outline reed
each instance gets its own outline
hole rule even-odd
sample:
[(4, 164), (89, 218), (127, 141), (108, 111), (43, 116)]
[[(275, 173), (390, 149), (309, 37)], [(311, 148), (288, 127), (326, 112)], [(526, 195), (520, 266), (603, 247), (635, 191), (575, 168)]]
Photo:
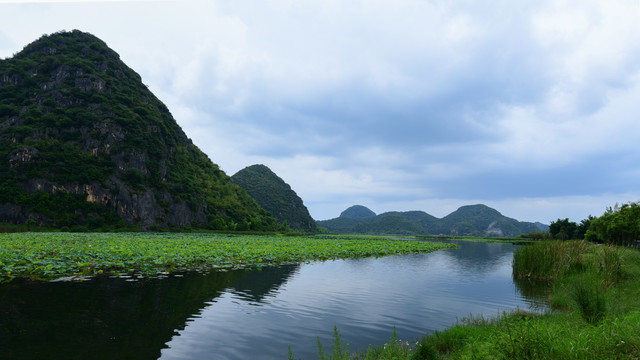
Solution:
[(552, 281), (561, 276), (573, 270), (579, 271), (584, 268), (584, 262), (582, 256), (587, 246), (586, 241), (557, 241), (543, 241), (522, 247), (514, 252), (513, 264), (513, 273), (515, 277), (522, 278), (529, 278), (541, 280), (548, 280)]
[(596, 259), (596, 263), (598, 268), (598, 272), (602, 274), (604, 278), (604, 286), (607, 288), (621, 280), (624, 274), (622, 269), (621, 250), (615, 246), (607, 245), (602, 247)]

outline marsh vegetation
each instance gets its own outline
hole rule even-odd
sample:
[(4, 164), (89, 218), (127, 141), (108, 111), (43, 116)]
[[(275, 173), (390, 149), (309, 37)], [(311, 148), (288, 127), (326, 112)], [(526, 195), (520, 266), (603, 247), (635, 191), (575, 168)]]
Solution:
[(432, 251), (456, 246), (449, 244), (394, 240), (379, 237), (353, 236), (277, 236), (167, 233), (10, 233), (0, 235), (0, 282), (9, 281), (17, 277), (44, 280), (73, 276), (93, 276), (103, 274), (126, 274), (146, 277), (174, 271), (219, 268), (254, 268), (270, 265), (345, 258), (356, 258)]

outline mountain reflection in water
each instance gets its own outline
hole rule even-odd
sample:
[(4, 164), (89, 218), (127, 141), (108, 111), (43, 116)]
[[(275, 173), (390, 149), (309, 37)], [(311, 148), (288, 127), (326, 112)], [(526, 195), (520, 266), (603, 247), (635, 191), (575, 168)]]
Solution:
[(191, 273), (180, 274), (163, 279), (146, 279), (131, 281), (103, 277), (80, 283), (58, 282), (54, 283), (22, 282), (0, 285), (0, 359), (158, 359), (160, 351), (178, 330), (183, 329), (188, 318), (196, 314), (212, 300), (230, 290), (241, 289), (249, 301), (258, 302), (283, 283), (298, 269), (299, 265), (286, 265), (279, 267), (269, 267), (261, 271), (253, 270), (214, 271), (207, 274)]

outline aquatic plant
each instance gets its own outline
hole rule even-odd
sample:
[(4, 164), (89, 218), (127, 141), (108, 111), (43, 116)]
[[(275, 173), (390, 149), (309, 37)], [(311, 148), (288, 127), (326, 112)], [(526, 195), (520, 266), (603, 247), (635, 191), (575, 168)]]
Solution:
[(114, 274), (134, 274), (140, 276), (152, 276), (166, 272), (199, 269), (256, 267), (303, 262), (425, 252), (446, 248), (453, 245), (411, 241), (394, 240), (380, 237), (324, 237), (302, 236), (298, 237), (245, 235), (164, 233), (13, 233), (0, 235), (0, 282), (5, 282), (18, 277), (45, 280), (71, 276), (90, 276), (107, 273)]
[[(378, 347), (374, 347), (370, 346), (366, 352), (356, 353), (349, 352), (349, 344), (345, 344), (342, 339), (339, 330), (334, 326), (331, 342), (331, 353), (327, 354), (319, 337), (317, 338), (318, 356), (318, 360), (349, 360), (353, 359), (372, 360), (395, 359), (427, 360), (436, 358), (428, 356), (437, 355), (434, 349), (427, 348), (430, 345), (425, 345), (424, 349), (418, 346), (415, 353), (413, 352), (408, 342), (399, 340), (394, 326), (392, 335), (388, 343)], [(288, 356), (289, 360), (295, 359), (289, 345)]]
[(599, 256), (596, 256), (595, 260), (597, 263), (599, 273), (603, 274), (605, 287), (608, 287), (616, 283), (621, 280), (624, 274), (622, 267), (621, 255), (622, 253), (620, 249), (614, 246), (606, 245), (601, 247)]
[(325, 357), (325, 352), (321, 341), (319, 337), (317, 337), (318, 349), (318, 360), (348, 360), (352, 357), (349, 352), (349, 345), (342, 342), (341, 336), (336, 326), (334, 326), (333, 334), (332, 338), (331, 347), (332, 351), (328, 358)]
[(522, 278), (530, 278), (544, 280), (553, 280), (571, 270), (580, 270), (584, 265), (582, 255), (587, 246), (586, 241), (543, 241), (519, 248), (514, 253), (512, 268), (514, 276)]

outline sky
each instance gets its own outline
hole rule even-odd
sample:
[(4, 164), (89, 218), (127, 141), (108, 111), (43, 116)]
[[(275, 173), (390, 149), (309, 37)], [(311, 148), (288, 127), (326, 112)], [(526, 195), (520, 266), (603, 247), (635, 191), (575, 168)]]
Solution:
[(578, 222), (590, 215), (600, 216), (608, 207), (640, 199), (640, 0), (445, 1), (441, 0), (263, 0), (29, 1), (0, 0), (0, 59), (8, 58), (44, 34), (76, 29), (90, 33), (105, 41), (167, 106), (186, 135), (230, 176), (253, 163), (266, 165), (294, 189), (316, 220), (335, 218), (350, 205), (364, 205), (375, 212), (421, 210), (441, 218), (461, 206), (483, 203), (516, 220), (547, 223), (563, 217)]

